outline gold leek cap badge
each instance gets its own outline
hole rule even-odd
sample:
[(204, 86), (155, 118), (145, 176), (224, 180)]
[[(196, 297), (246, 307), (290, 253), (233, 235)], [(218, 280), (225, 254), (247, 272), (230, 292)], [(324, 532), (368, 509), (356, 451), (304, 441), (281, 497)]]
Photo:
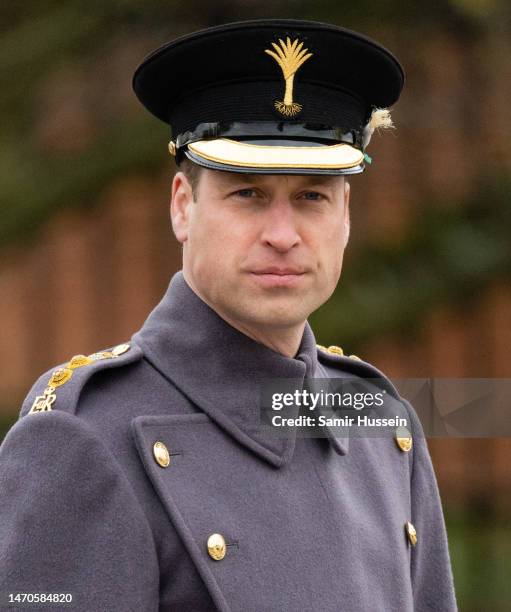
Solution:
[(282, 71), (285, 83), (284, 101), (275, 101), (274, 107), (282, 114), (287, 117), (292, 117), (299, 113), (302, 109), (302, 105), (293, 101), (293, 90), (294, 76), (298, 70), (313, 54), (308, 52), (307, 48), (303, 49), (303, 43), (296, 39), (292, 42), (288, 36), (285, 43), (282, 39), (279, 39), (278, 44), (273, 42), (272, 46), (274, 50), (266, 49), (264, 52), (276, 60)]

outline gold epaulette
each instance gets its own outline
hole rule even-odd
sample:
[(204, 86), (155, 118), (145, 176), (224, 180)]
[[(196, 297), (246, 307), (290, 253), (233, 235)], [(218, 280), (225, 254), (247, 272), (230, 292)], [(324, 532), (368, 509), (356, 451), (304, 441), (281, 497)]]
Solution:
[(115, 358), (127, 352), (130, 348), (130, 344), (121, 344), (108, 351), (99, 352), (88, 356), (82, 355), (76, 355), (72, 357), (68, 363), (53, 372), (43, 393), (35, 398), (30, 410), (27, 414), (32, 414), (52, 410), (52, 406), (56, 399), (56, 389), (69, 381), (73, 375), (73, 371), (77, 369), (91, 364), (99, 360)]

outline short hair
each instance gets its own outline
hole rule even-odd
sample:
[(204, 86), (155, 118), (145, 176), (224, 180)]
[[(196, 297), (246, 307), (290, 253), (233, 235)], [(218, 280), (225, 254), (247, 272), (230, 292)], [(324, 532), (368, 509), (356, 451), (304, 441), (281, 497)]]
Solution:
[(179, 165), (179, 169), (186, 177), (192, 188), (192, 193), (194, 200), (197, 200), (198, 188), (202, 167), (188, 159), (185, 156)]

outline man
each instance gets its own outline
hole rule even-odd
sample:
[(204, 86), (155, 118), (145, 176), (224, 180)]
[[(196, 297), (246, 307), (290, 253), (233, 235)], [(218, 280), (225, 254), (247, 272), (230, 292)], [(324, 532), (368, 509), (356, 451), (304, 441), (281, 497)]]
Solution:
[[(456, 610), (442, 509), (426, 443), (413, 410), (379, 371), (336, 347), (318, 348), (306, 318), (335, 291), (349, 234), (349, 186), (344, 176), (363, 170), (371, 132), (390, 121), (386, 108), (397, 100), (405, 78), (398, 62), (387, 50), (358, 34), (330, 25), (288, 20), (243, 22), (205, 30), (176, 40), (151, 54), (135, 73), (134, 89), (146, 108), (172, 126), (171, 152), (181, 166), (172, 183), (171, 215), (174, 234), (183, 247), (183, 270), (172, 279), (167, 293), (132, 341), (89, 356), (79, 355), (41, 377), (25, 401), (20, 418), (1, 446), (0, 548), (2, 605), (18, 593), (68, 594), (78, 610), (365, 611)], [(315, 437), (300, 436), (293, 426), (274, 436), (261, 422), (261, 393), (267, 380), (295, 380), (302, 391), (314, 379), (343, 380), (350, 378), (365, 390), (385, 394), (392, 413), (406, 415), (410, 427), (391, 437), (350, 436), (345, 429), (323, 424)], [(41, 609), (58, 605), (46, 599)]]

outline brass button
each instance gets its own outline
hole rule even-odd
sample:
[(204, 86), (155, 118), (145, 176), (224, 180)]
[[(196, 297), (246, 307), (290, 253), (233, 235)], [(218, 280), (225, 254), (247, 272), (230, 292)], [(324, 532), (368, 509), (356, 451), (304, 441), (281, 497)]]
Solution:
[(170, 154), (173, 156), (177, 155), (176, 154), (176, 144), (172, 141), (170, 141), (168, 145), (168, 149)]
[(396, 435), (395, 440), (397, 444), (401, 451), (405, 452), (409, 452), (411, 449), (413, 444), (412, 437), (410, 433), (407, 428), (403, 427), (398, 427), (396, 430)]
[(119, 356), (125, 353), (126, 352), (130, 349), (130, 344), (125, 343), (116, 346), (111, 351), (114, 356)]
[(333, 345), (327, 348), (327, 350), (329, 353), (338, 355), (343, 356), (344, 354), (343, 349), (337, 346)]
[(166, 446), (163, 442), (158, 441), (153, 444), (153, 454), (156, 461), (162, 468), (168, 467), (170, 463), (170, 455), (168, 450)]
[(349, 355), (349, 358), (355, 360), (362, 361), (362, 359), (356, 355), (352, 354), (354, 355)]
[(226, 551), (226, 543), (224, 538), (221, 534), (215, 533), (210, 535), (207, 541), (207, 547), (209, 556), (213, 559), (217, 561), (221, 560), (225, 557)]
[(405, 530), (409, 541), (412, 546), (415, 547), (417, 543), (417, 533), (415, 528), (413, 524), (409, 522), (405, 522)]

